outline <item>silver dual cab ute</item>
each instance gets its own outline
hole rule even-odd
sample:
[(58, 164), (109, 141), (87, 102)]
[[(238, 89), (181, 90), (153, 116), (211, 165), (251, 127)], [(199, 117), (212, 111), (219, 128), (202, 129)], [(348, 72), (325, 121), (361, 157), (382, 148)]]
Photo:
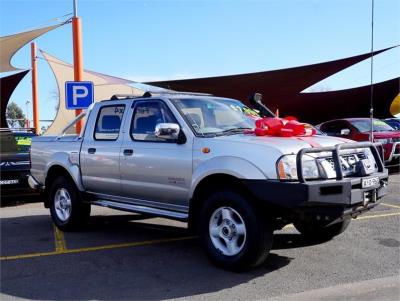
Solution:
[[(33, 138), (31, 149), (31, 174), (29, 181), (31, 187), (41, 190), (54, 222), (58, 228), (65, 231), (81, 229), (89, 220), (91, 204), (132, 212), (149, 214), (188, 222), (189, 229), (196, 232), (210, 260), (222, 268), (233, 270), (246, 270), (263, 262), (268, 255), (273, 241), (273, 231), (292, 223), (301, 234), (312, 239), (327, 240), (345, 231), (352, 218), (376, 206), (379, 199), (385, 194), (388, 176), (375, 145), (371, 143), (356, 143), (333, 137), (315, 135), (304, 139), (289, 137), (257, 136), (246, 131), (255, 127), (254, 116), (259, 113), (236, 100), (192, 93), (147, 93), (142, 97), (114, 98), (94, 104), (69, 125), (60, 136), (45, 136)], [(80, 117), (85, 119), (85, 126), (79, 136), (66, 134)]]

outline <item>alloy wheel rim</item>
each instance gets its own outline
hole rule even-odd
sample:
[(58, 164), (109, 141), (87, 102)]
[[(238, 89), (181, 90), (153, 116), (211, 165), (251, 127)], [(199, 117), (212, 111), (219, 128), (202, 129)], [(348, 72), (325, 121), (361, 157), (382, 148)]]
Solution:
[(55, 209), (56, 214), (59, 219), (64, 222), (68, 220), (71, 214), (71, 210), (72, 206), (71, 198), (68, 192), (65, 188), (59, 188), (56, 192), (54, 197)]
[(230, 207), (221, 207), (216, 209), (211, 216), (209, 223), (209, 235), (212, 243), (214, 247), (220, 251), (223, 255), (230, 256), (234, 256), (240, 253), (245, 245), (246, 239), (246, 227), (243, 219), (237, 211)]

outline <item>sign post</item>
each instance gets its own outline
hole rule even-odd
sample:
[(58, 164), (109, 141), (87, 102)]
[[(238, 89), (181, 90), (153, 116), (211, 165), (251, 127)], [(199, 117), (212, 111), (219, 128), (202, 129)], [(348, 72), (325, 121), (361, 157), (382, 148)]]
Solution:
[[(81, 19), (77, 15), (77, 5), (76, 0), (73, 1), (74, 9), (74, 17), (72, 18), (73, 40), (73, 46), (74, 68), (74, 80), (77, 82), (83, 80), (83, 63), (82, 44), (81, 23)], [(83, 121), (79, 120), (76, 125), (76, 134), (80, 134), (82, 126), (82, 122)], [(76, 109), (75, 114), (77, 117), (81, 113), (81, 109)]]
[(38, 104), (38, 100), (37, 79), (37, 71), (36, 50), (36, 43), (32, 42), (31, 45), (31, 52), (32, 82), (32, 97), (33, 119), (33, 126), (35, 129), (36, 135), (40, 133), (39, 115)]

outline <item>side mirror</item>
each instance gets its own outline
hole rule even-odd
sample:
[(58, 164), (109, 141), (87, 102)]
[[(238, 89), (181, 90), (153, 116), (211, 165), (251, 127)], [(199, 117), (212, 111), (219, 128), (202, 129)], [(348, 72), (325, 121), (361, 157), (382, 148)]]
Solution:
[(155, 130), (155, 136), (158, 138), (169, 140), (177, 140), (179, 136), (180, 130), (180, 128), (178, 124), (172, 123), (160, 123), (156, 125)]
[(350, 134), (350, 129), (344, 128), (346, 129), (342, 129), (340, 132), (341, 137), (342, 136), (346, 136)]

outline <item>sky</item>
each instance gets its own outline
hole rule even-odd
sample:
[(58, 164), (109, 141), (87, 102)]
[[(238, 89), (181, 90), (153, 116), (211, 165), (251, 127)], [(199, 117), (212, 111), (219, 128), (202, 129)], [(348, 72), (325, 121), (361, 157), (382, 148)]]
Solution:
[[(137, 81), (146, 81), (214, 76), (264, 71), (312, 64), (351, 56), (369, 52), (371, 48), (371, 0), (302, 0), (226, 1), (210, 0), (196, 1), (192, 0), (180, 1), (165, 0), (153, 1), (127, 0), (78, 0), (78, 14), (82, 19), (84, 68), (90, 70)], [(73, 0), (0, 0), (0, 37), (55, 23), (53, 19), (73, 12)], [(400, 0), (375, 0), (374, 33), (374, 50), (400, 44)], [(367, 60), (343, 71), (311, 87), (306, 91), (336, 90), (370, 84), (370, 64)], [(36, 39), (37, 47), (67, 62), (72, 62), (72, 29), (69, 23)], [(53, 75), (45, 60), (38, 60), (39, 106), (40, 119), (54, 119), (57, 102), (54, 96), (57, 86)], [(374, 82), (379, 82), (400, 76), (400, 47), (374, 57)], [(31, 100), (31, 77), (29, 73), (10, 97), (32, 118), (32, 108), (25, 103)], [(14, 56), (12, 62), (14, 66), (24, 69), (30, 69), (30, 48), (28, 44)]]

